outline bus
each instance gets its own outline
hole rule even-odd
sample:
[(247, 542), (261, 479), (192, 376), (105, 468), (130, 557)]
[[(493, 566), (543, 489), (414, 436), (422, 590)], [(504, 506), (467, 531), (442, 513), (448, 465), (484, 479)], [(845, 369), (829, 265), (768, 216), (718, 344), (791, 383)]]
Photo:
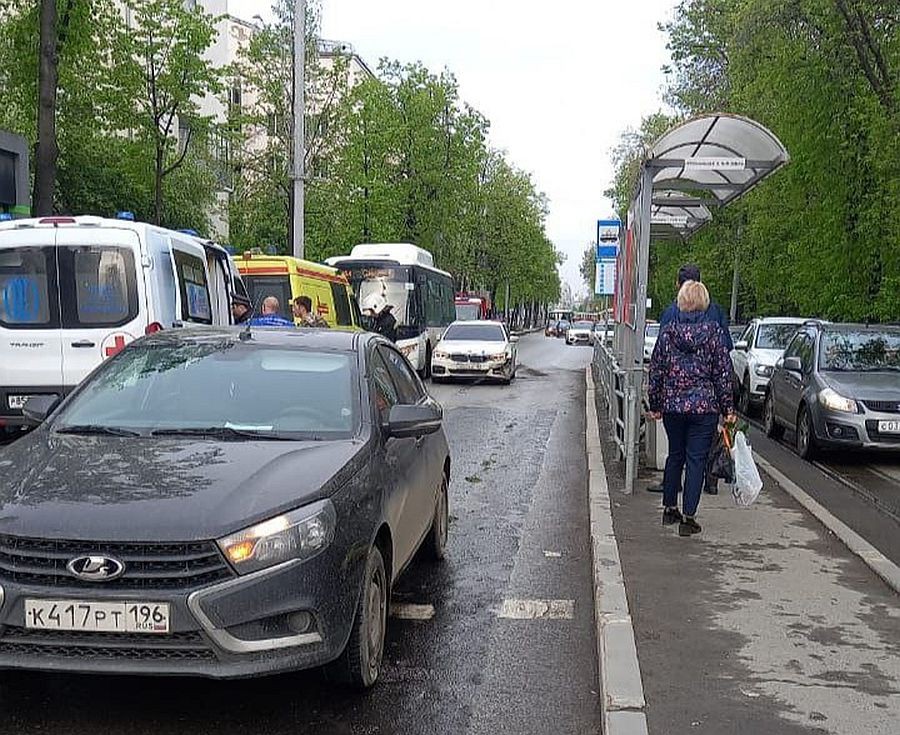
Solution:
[(556, 308), (549, 311), (547, 321), (548, 326), (554, 324), (559, 321), (563, 320), (571, 322), (573, 319), (574, 311), (571, 309)]
[(397, 346), (421, 376), (429, 377), (432, 350), (439, 341), (445, 328), (455, 320), (454, 285), (450, 274), (435, 267), (432, 253), (409, 243), (393, 243), (375, 244), (367, 243), (354, 246), (349, 256), (337, 256), (327, 259), (326, 263), (338, 269), (347, 277), (360, 304), (372, 293), (382, 293), (390, 305), (398, 326)]
[(489, 309), (489, 300), (483, 296), (461, 293), (456, 295), (455, 304), (456, 319), (461, 321), (482, 320), (488, 319)]

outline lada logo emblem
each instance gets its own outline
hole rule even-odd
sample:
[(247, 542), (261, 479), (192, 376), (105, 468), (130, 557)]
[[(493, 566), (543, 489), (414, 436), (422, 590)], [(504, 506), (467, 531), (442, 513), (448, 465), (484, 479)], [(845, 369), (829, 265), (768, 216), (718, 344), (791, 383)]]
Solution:
[(110, 557), (95, 555), (75, 557), (67, 565), (68, 571), (77, 578), (92, 582), (102, 582), (111, 581), (120, 577), (125, 573), (125, 565), (116, 559)]

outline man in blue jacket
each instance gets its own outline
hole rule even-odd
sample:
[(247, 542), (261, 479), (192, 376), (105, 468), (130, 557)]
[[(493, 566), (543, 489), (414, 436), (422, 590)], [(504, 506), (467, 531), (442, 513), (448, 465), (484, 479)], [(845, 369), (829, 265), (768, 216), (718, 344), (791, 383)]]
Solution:
[[(729, 328), (729, 320), (723, 309), (715, 301), (711, 301), (702, 321), (718, 323), (723, 330), (727, 347), (729, 351), (733, 350), (733, 342)], [(679, 270), (677, 280), (678, 291), (686, 281), (701, 281), (701, 275), (699, 267), (694, 264), (683, 264)], [(673, 301), (664, 311), (660, 318), (660, 329), (670, 322), (674, 322), (678, 315), (677, 303)], [(663, 493), (663, 484), (649, 485), (647, 491)]]
[[(733, 350), (733, 343), (729, 328), (729, 320), (723, 309), (715, 302), (711, 301), (709, 307), (705, 313), (703, 321), (714, 322), (718, 323), (724, 331), (727, 345), (729, 351)], [(677, 281), (678, 291), (686, 281), (702, 281), (699, 267), (693, 264), (685, 264), (679, 269)], [(675, 321), (678, 314), (678, 308), (674, 300), (664, 311), (660, 319), (661, 328), (668, 323)]]

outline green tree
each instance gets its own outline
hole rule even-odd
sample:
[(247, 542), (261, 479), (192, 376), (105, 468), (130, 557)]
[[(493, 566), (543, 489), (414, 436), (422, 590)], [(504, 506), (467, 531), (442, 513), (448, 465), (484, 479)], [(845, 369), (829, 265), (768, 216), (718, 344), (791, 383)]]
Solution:
[[(114, 48), (114, 61), (121, 86), (118, 90), (123, 112), (122, 127), (134, 129), (152, 147), (153, 193), (153, 221), (159, 224), (164, 220), (164, 181), (186, 163), (196, 140), (212, 146), (216, 132), (211, 115), (200, 114), (200, 99), (221, 92), (222, 70), (216, 69), (204, 55), (214, 41), (216, 32), (215, 19), (197, 6), (189, 8), (180, 0), (126, 0), (125, 7), (131, 13), (132, 25), (118, 34)], [(129, 102), (137, 108), (128, 110)]]
[[(716, 110), (737, 113), (759, 120), (777, 134), (792, 155), (790, 165), (728, 210), (715, 212), (715, 220), (687, 243), (654, 243), (651, 253), (651, 294), (670, 293), (678, 262), (697, 261), (716, 296), (724, 303), (730, 293), (733, 268), (739, 272), (738, 311), (745, 319), (754, 315), (793, 314), (855, 320), (895, 320), (900, 311), (900, 91), (900, 5), (892, 0), (682, 0), (667, 30), (671, 55), (668, 98), (682, 117)], [(627, 155), (618, 165), (615, 192), (620, 209), (624, 201), (622, 180), (631, 182)]]

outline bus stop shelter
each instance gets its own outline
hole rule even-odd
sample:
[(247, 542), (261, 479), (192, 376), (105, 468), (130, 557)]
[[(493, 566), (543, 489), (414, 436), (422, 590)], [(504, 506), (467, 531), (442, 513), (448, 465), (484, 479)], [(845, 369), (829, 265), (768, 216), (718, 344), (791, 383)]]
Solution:
[(620, 239), (617, 260), (616, 305), (616, 331), (610, 363), (618, 375), (603, 388), (608, 389), (607, 401), (616, 430), (616, 440), (626, 464), (626, 492), (632, 492), (637, 471), (644, 373), (643, 350), (646, 316), (649, 254), (652, 241), (663, 239), (686, 240), (711, 220), (716, 210), (734, 202), (788, 162), (789, 156), (784, 146), (772, 132), (754, 120), (731, 114), (711, 114), (689, 120), (673, 128), (656, 141), (644, 157), (634, 195)]

